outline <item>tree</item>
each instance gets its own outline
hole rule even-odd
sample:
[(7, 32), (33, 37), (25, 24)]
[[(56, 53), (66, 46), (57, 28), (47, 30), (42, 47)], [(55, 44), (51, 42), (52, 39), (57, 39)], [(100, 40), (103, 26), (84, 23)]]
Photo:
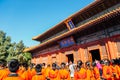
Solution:
[(7, 50), (9, 47), (11, 39), (8, 35), (6, 38), (6, 33), (5, 33), (2, 31), (0, 31), (0, 59), (4, 60), (5, 59), (6, 59), (8, 54), (7, 51)]
[(32, 58), (31, 53), (23, 53), (23, 50), (26, 48), (22, 40), (18, 43), (13, 42), (15, 43), (11, 43), (11, 37), (10, 36), (6, 36), (6, 35), (7, 34), (2, 31), (0, 31), (0, 60), (6, 60), (7, 62), (11, 60), (12, 59), (18, 59), (21, 63), (25, 62), (29, 63), (31, 59)]
[(19, 55), (19, 60), (21, 63), (26, 62), (29, 64), (30, 64), (32, 57), (32, 55), (30, 53), (26, 52), (24, 53)]

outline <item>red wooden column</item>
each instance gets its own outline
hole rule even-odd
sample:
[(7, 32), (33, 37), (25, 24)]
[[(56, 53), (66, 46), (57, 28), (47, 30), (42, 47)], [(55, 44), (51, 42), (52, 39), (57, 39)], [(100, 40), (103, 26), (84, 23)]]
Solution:
[(67, 63), (68, 61), (68, 59), (65, 53), (66, 52), (62, 53), (62, 57), (61, 58), (62, 60), (60, 61), (65, 62)]
[(42, 63), (42, 56), (40, 56), (39, 59), (40, 63)]
[(64, 58), (65, 58), (64, 54), (60, 52), (59, 53), (59, 64), (62, 64), (60, 63), (65, 62)]
[(78, 53), (80, 57), (79, 56), (79, 60), (83, 60), (81, 61), (85, 62), (85, 57), (84, 53), (85, 53), (84, 49), (80, 47), (78, 50)]
[(112, 43), (113, 50), (114, 52), (113, 51), (114, 57), (115, 58), (119, 57), (118, 56), (117, 54), (118, 54), (116, 43), (114, 40)]
[(56, 54), (56, 59), (55, 63), (56, 61), (59, 66), (60, 64), (60, 58), (59, 54)]
[(51, 55), (48, 55), (48, 64), (52, 64), (52, 59)]
[(78, 50), (78, 60), (80, 60), (81, 59), (81, 55), (80, 48)]
[(115, 53), (116, 55), (115, 51), (116, 53), (114, 46), (114, 41), (113, 43), (110, 39), (106, 41), (108, 42), (106, 44), (107, 50), (109, 54), (109, 59), (113, 59), (116, 58)]

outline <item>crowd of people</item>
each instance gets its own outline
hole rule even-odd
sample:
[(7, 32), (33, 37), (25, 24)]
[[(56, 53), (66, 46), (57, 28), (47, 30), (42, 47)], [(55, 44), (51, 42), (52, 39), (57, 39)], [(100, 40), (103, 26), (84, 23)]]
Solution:
[(5, 61), (0, 60), (0, 80), (120, 80), (120, 59), (114, 59), (110, 60), (106, 59), (98, 61), (99, 60), (96, 60), (92, 62), (88, 61), (84, 63), (80, 60), (77, 61), (77, 64), (73, 64), (70, 60), (69, 64), (64, 63), (64, 62), (59, 65), (59, 67), (57, 63), (53, 63), (52, 65), (46, 65), (45, 63), (37, 64), (31, 64), (29, 67), (27, 63), (19, 64), (18, 60), (14, 59), (12, 59), (12, 60), (8, 62), (7, 67), (4, 62)]

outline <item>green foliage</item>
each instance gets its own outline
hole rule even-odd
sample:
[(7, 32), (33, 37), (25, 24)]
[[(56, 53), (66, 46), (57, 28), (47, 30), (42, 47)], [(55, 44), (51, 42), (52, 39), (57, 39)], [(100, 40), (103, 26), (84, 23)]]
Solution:
[(0, 31), (0, 59), (5, 60), (8, 62), (9, 61), (12, 59), (18, 59), (21, 63), (26, 62), (28, 62), (29, 65), (31, 58), (32, 58), (31, 53), (23, 53), (24, 48), (25, 50), (25, 46), (23, 42), (23, 41), (18, 42), (20, 43), (11, 43), (11, 37), (10, 36), (6, 36), (6, 35), (7, 34), (2, 31)]

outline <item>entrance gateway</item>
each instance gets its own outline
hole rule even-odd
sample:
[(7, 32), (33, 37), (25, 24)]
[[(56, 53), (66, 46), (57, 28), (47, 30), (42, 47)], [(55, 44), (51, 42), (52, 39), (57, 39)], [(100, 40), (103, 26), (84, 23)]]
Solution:
[(66, 55), (68, 60), (68, 64), (71, 60), (72, 64), (74, 61), (73, 54), (69, 54), (67, 55)]
[(92, 61), (99, 60), (101, 60), (100, 53), (99, 49), (94, 49), (96, 50), (91, 50), (89, 51), (91, 55), (92, 59)]

